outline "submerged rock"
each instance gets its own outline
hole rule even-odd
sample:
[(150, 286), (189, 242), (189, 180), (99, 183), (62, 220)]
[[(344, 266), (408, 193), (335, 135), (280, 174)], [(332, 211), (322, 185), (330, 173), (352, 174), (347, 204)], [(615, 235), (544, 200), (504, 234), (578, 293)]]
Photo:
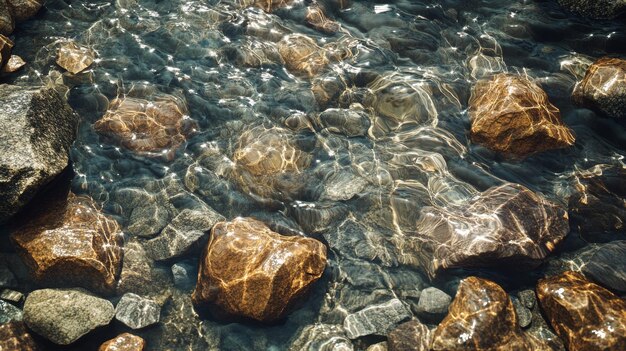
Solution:
[(210, 239), (202, 258), (196, 287), (192, 297), (196, 306), (210, 303), (214, 305), (213, 310), (230, 317), (243, 317), (265, 322), (271, 322), (283, 318), (305, 294), (311, 285), (321, 277), (326, 265), (326, 249), (323, 244), (313, 239), (293, 236), (289, 237), (273, 232), (263, 223), (249, 218), (237, 218), (230, 222), (220, 222), (213, 227)]
[(488, 80), (479, 80), (473, 88), (469, 104), (469, 114), (471, 122), (471, 137), (473, 142), (484, 145), (497, 152), (514, 157), (524, 157), (548, 150), (568, 147), (574, 144), (575, 138), (571, 130), (565, 125), (561, 119), (559, 110), (548, 101), (548, 97), (541, 87), (527, 78), (522, 76), (506, 74), (499, 74)]
[(626, 3), (622, 0), (558, 0), (559, 4), (568, 10), (576, 12), (586, 17), (598, 19), (613, 18), (626, 11)]
[(6, 0), (9, 7), (11, 13), (15, 21), (21, 22), (35, 15), (40, 9), (43, 6), (44, 0)]
[[(583, 80), (576, 85), (572, 96), (575, 103), (581, 106), (589, 108), (611, 117), (616, 118), (626, 118), (626, 60), (615, 58), (604, 57), (596, 61), (588, 68)], [(624, 2), (624, 9), (626, 9), (626, 2)]]
[(122, 258), (122, 233), (116, 221), (103, 215), (91, 198), (70, 193), (66, 202), (62, 200), (52, 202), (26, 224), (12, 233), (11, 238), (24, 262), (32, 270), (35, 279), (39, 282), (56, 286), (77, 286), (104, 293), (110, 293), (114, 290), (117, 278), (121, 268)]
[(448, 308), (452, 300), (450, 296), (444, 292), (434, 287), (430, 287), (423, 290), (422, 289), (416, 311), (419, 317), (428, 322), (429, 321), (438, 322), (446, 316), (448, 312)]
[(329, 61), (324, 52), (324, 49), (317, 45), (313, 39), (307, 36), (300, 34), (291, 34), (284, 37), (278, 44), (278, 49), (279, 53), (283, 59), (288, 70), (295, 74), (299, 74), (311, 77), (316, 75), (328, 66)]
[(556, 333), (563, 339), (568, 350), (573, 351), (581, 351), (604, 350), (611, 351), (626, 350), (626, 301), (600, 286), (587, 280), (579, 273), (569, 271), (562, 274), (541, 280), (537, 285), (538, 298), (542, 308)]
[(92, 49), (78, 45), (74, 42), (67, 42), (58, 49), (57, 56), (57, 64), (72, 74), (77, 74), (88, 68), (95, 60), (95, 53)]
[(518, 324), (517, 319), (513, 305), (506, 292), (496, 283), (478, 277), (470, 277), (461, 281), (456, 297), (450, 306), (450, 312), (434, 331), (432, 349), (437, 351), (474, 350), (497, 351), (520, 350), (552, 350), (548, 346), (531, 335), (523, 332)]
[(139, 329), (158, 323), (160, 318), (161, 306), (156, 302), (132, 293), (126, 293), (118, 303), (115, 310), (116, 314), (115, 315), (116, 319), (132, 329)]
[(306, 14), (305, 18), (306, 22), (314, 28), (322, 32), (329, 33), (335, 33), (341, 29), (341, 25), (337, 22), (329, 19), (326, 15), (323, 8), (316, 4), (308, 7), (307, 8)]
[(418, 255), (418, 259), (431, 277), (436, 276), (440, 271), (451, 268), (488, 267), (510, 267), (516, 269), (531, 269), (541, 262), (569, 232), (567, 212), (558, 205), (520, 185), (510, 183), (491, 188), (470, 200), (469, 204), (455, 208), (424, 207), (421, 211), (415, 234), (406, 238), (405, 245), (409, 245), (410, 250)]
[(344, 134), (349, 137), (365, 136), (371, 124), (369, 117), (364, 111), (357, 111), (349, 109), (341, 109), (334, 108), (326, 110), (319, 115), (320, 124), (328, 130), (334, 133)]
[(26, 65), (26, 62), (19, 56), (15, 55), (11, 55), (6, 64), (2, 69), (3, 74), (4, 73), (13, 73), (19, 70)]
[(14, 43), (8, 38), (1, 34), (0, 35), (0, 67), (4, 70), (11, 56), (11, 52), (14, 45)]
[(598, 246), (586, 261), (582, 267), (582, 273), (586, 276), (608, 288), (622, 292), (626, 292), (626, 241), (615, 241)]
[(13, 32), (15, 25), (13, 17), (5, 0), (0, 0), (0, 35), (8, 36)]
[(18, 308), (7, 302), (0, 300), (0, 324), (8, 323), (12, 321), (22, 321), (22, 311)]
[(98, 351), (143, 351), (146, 344), (144, 339), (138, 336), (128, 333), (124, 333), (104, 343), (99, 347)]
[(425, 325), (416, 320), (413, 320), (402, 324), (389, 333), (387, 337), (388, 339), (387, 343), (389, 351), (429, 351), (432, 340), (432, 331)]
[(355, 339), (362, 336), (373, 335), (385, 335), (395, 328), (398, 324), (411, 318), (411, 313), (405, 305), (398, 299), (394, 299), (381, 304), (368, 306), (361, 310), (348, 315), (345, 319), (343, 325), (349, 339)]
[(99, 327), (109, 324), (115, 313), (113, 306), (109, 301), (99, 298), (77, 289), (45, 289), (33, 291), (29, 294), (24, 305), (24, 320), (30, 329), (49, 340), (60, 345), (69, 345), (84, 335)]
[(13, 351), (36, 351), (41, 349), (27, 330), (22, 322), (10, 322), (12, 323), (0, 324), (0, 350)]
[(0, 123), (3, 127), (0, 133), (0, 168), (2, 175), (0, 183), (0, 222), (7, 220), (33, 198), (37, 191), (47, 184), (68, 166), (68, 151), (75, 138), (78, 117), (62, 98), (51, 88), (33, 88), (4, 85), (0, 85), (0, 104), (3, 108), (0, 112)]
[(291, 343), (288, 351), (353, 351), (354, 348), (351, 342), (346, 336), (342, 327), (338, 325), (321, 324), (317, 323), (305, 327)]

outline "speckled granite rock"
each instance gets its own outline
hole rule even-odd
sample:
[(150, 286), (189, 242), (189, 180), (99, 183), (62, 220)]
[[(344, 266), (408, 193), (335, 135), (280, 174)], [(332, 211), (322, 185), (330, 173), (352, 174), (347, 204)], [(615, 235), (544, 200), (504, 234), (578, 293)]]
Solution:
[(18, 308), (7, 302), (0, 299), (0, 324), (8, 323), (12, 321), (22, 321), (22, 311)]
[(474, 277), (470, 277), (461, 281), (457, 294), (450, 307), (450, 312), (436, 329), (433, 337), (432, 350), (439, 351), (473, 350), (498, 351), (521, 350), (551, 350), (551, 348), (531, 335), (523, 332), (517, 322), (517, 318), (513, 305), (506, 292), (497, 284), (488, 280)]
[(348, 315), (345, 319), (343, 325), (349, 339), (355, 339), (362, 336), (371, 335), (385, 335), (392, 330), (398, 324), (411, 318), (411, 314), (407, 307), (398, 299), (393, 299), (381, 304), (368, 306), (361, 310)]
[(10, 11), (6, 0), (0, 0), (0, 34), (7, 36), (13, 32), (15, 24), (13, 17)]
[(448, 312), (448, 308), (452, 300), (450, 296), (444, 292), (434, 287), (430, 287), (421, 291), (419, 300), (416, 311), (419, 317), (425, 321), (429, 321), (438, 322), (446, 316)]
[(388, 339), (387, 343), (389, 351), (429, 351), (432, 340), (432, 331), (425, 325), (416, 320), (413, 320), (402, 324), (389, 333), (387, 337)]
[(569, 232), (567, 212), (558, 205), (520, 185), (510, 183), (488, 189), (465, 205), (454, 208), (443, 209), (432, 207), (422, 208), (415, 234), (406, 238), (405, 245), (409, 245), (409, 250), (416, 253), (421, 264), (431, 276), (435, 276), (441, 271), (448, 268), (473, 267), (498, 267), (506, 264), (510, 268), (531, 269), (541, 262)]
[(107, 325), (112, 319), (115, 313), (113, 306), (109, 301), (99, 298), (77, 289), (44, 289), (34, 291), (29, 294), (24, 305), (24, 320), (31, 330), (53, 342), (60, 345), (69, 345), (84, 335), (101, 326)]
[(45, 205), (40, 214), (12, 233), (11, 238), (24, 262), (32, 271), (36, 280), (47, 285), (68, 287), (77, 286), (104, 293), (113, 293), (122, 263), (122, 233), (116, 221), (102, 214), (91, 198), (70, 193), (66, 202), (62, 199)]
[(337, 325), (322, 324), (319, 323), (307, 326), (294, 338), (289, 348), (289, 351), (353, 351), (354, 348), (351, 342), (346, 336), (342, 327)]
[(11, 13), (15, 21), (23, 21), (35, 15), (40, 9), (43, 6), (44, 0), (6, 0), (9, 7)]
[(606, 18), (613, 18), (626, 11), (626, 1), (622, 0), (558, 0), (560, 5), (569, 10), (579, 13), (584, 16), (592, 18), (597, 18), (601, 19)]
[[(577, 84), (572, 95), (574, 102), (581, 106), (590, 108), (603, 114), (615, 118), (626, 118), (626, 60), (615, 58), (604, 57), (594, 62), (588, 69), (582, 81)], [(626, 9), (626, 1), (624, 1), (624, 9)]]
[(517, 158), (521, 158), (547, 150), (568, 147), (574, 144), (575, 138), (571, 130), (565, 125), (561, 119), (559, 110), (548, 101), (548, 97), (541, 87), (527, 78), (518, 75), (498, 74), (488, 80), (480, 80), (474, 86), (469, 103), (469, 114), (471, 122), (471, 138), (473, 142), (484, 145), (497, 152)]
[(537, 291), (540, 304), (553, 328), (565, 343), (569, 351), (585, 351), (600, 350), (613, 351), (626, 350), (626, 301), (600, 286), (587, 280), (579, 273), (569, 271), (556, 276), (549, 277), (538, 282)]
[(78, 117), (62, 98), (54, 90), (47, 88), (31, 88), (6, 85), (0, 85), (0, 105), (4, 107), (0, 112), (0, 124), (3, 128), (0, 132), (0, 222), (4, 221), (14, 214), (30, 200), (40, 188), (47, 184), (68, 165), (68, 150), (74, 140)]
[(12, 323), (0, 324), (0, 350), (5, 351), (36, 351), (41, 349), (26, 329), (22, 322), (10, 322)]
[(293, 236), (287, 237), (271, 231), (264, 223), (249, 218), (237, 218), (230, 222), (220, 222), (213, 227), (210, 239), (202, 257), (196, 288), (192, 296), (195, 305), (199, 306), (209, 303), (213, 305), (212, 310), (227, 316), (242, 317), (265, 322), (272, 322), (284, 317), (298, 300), (304, 296), (311, 284), (320, 278), (326, 266), (326, 249), (323, 244), (313, 239)]
[(95, 52), (91, 49), (87, 47), (77, 45), (75, 42), (66, 42), (58, 49), (57, 56), (57, 64), (72, 74), (77, 74), (88, 68), (95, 60)]
[(143, 351), (146, 344), (144, 339), (138, 336), (128, 333), (124, 333), (104, 343), (99, 347), (98, 351)]
[(116, 319), (132, 329), (139, 329), (158, 323), (160, 318), (161, 306), (156, 302), (132, 293), (126, 293), (120, 300), (116, 306)]

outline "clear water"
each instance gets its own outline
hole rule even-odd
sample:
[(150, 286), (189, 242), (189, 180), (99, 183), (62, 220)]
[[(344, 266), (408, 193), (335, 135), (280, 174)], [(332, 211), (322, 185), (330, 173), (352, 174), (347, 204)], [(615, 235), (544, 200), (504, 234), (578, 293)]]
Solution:
[[(325, 2), (328, 16), (341, 24), (341, 31), (329, 35), (309, 27), (304, 20), (307, 3), (299, 1), (270, 13), (232, 1), (153, 0), (79, 1), (49, 0), (43, 12), (16, 30), (16, 52), (29, 62), (28, 68), (12, 78), (16, 84), (55, 84), (60, 68), (54, 63), (58, 46), (69, 38), (94, 49), (98, 57), (88, 76), (66, 92), (68, 100), (81, 116), (80, 132), (71, 153), (75, 174), (72, 187), (75, 192), (89, 194), (127, 229), (131, 224), (130, 211), (120, 199), (125, 191), (136, 190), (158, 203), (157, 193), (166, 188), (178, 208), (193, 208), (203, 201), (226, 217), (252, 216), (263, 220), (282, 233), (313, 236), (329, 244), (329, 267), (304, 305), (280, 325), (270, 326), (220, 322), (194, 313), (189, 299), (190, 287), (176, 287), (167, 273), (178, 260), (197, 266), (198, 249), (181, 258), (154, 264), (156, 269), (166, 273), (164, 280), (154, 282), (153, 293), (165, 301), (161, 325), (137, 333), (148, 339), (149, 350), (286, 350), (304, 327), (318, 323), (340, 325), (347, 314), (395, 296), (415, 305), (417, 291), (433, 285), (453, 294), (459, 279), (473, 272), (453, 272), (431, 283), (418, 269), (407, 264), (415, 253), (402, 252), (395, 243), (410, 229), (424, 205), (447, 206), (460, 203), (483, 190), (506, 181), (520, 183), (565, 205), (576, 175), (599, 164), (625, 165), (626, 125), (573, 106), (569, 96), (584, 63), (607, 54), (626, 55), (624, 20), (607, 21), (587, 20), (566, 12), (553, 1), (458, 0), (436, 1), (355, 1), (343, 11), (333, 1)], [(469, 141), (468, 96), (476, 79), (497, 71), (519, 72), (534, 77), (561, 111), (564, 122), (576, 132), (576, 146), (549, 152), (512, 163)], [(189, 117), (197, 122), (197, 131), (173, 154), (156, 156), (139, 155), (103, 139), (93, 131), (93, 123), (104, 114), (109, 100), (126, 95), (146, 96), (154, 93), (171, 94), (186, 100)], [(241, 134), (262, 131), (299, 147), (313, 161), (296, 177), (252, 194), (233, 169), (234, 157)], [(305, 129), (289, 128), (303, 114), (313, 115), (323, 111), (311, 91), (323, 78), (328, 85), (345, 83), (357, 102), (360, 94), (376, 96), (364, 105), (374, 111), (368, 136), (350, 137), (321, 128)], [(329, 44), (352, 52), (346, 59), (332, 63), (313, 79), (293, 75), (269, 55), (265, 64), (256, 67), (242, 65), (242, 58), (252, 59), (249, 47), (272, 46), (287, 33), (301, 33), (315, 39), (319, 46)], [(531, 288), (541, 271), (511, 273), (485, 270), (477, 272), (497, 280), (508, 289)], [(125, 329), (116, 324), (81, 341), (69, 349), (86, 350)], [(573, 233), (559, 250), (566, 251), (586, 244)], [(331, 102), (329, 107), (349, 107), (348, 98)], [(144, 240), (126, 233), (127, 242)]]

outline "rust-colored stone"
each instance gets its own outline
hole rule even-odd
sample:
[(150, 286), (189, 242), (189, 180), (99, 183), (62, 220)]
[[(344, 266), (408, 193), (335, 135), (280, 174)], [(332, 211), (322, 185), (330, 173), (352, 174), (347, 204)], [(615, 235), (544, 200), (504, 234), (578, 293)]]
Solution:
[(278, 49), (279, 53), (285, 62), (287, 69), (293, 73), (311, 77), (316, 75), (328, 66), (329, 61), (324, 52), (324, 49), (317, 45), (313, 39), (307, 36), (300, 34), (291, 34), (284, 37), (278, 44)]
[(309, 25), (318, 30), (327, 33), (334, 33), (340, 30), (341, 26), (338, 22), (331, 20), (327, 17), (322, 7), (318, 5), (313, 5), (308, 7), (307, 6), (307, 10), (305, 19)]
[(33, 351), (40, 350), (39, 346), (36, 343), (33, 338), (28, 332), (22, 322), (12, 322), (0, 325), (0, 351)]
[(603, 114), (616, 118), (622, 118), (626, 117), (626, 60), (615, 58), (604, 57), (593, 63), (588, 69), (583, 80), (576, 85), (573, 94), (573, 99), (576, 104), (595, 110)]
[(81, 72), (88, 68), (95, 60), (95, 52), (90, 48), (79, 46), (73, 42), (67, 42), (60, 47), (57, 53), (57, 64), (72, 74), (76, 74)]
[(407, 322), (400, 325), (388, 334), (387, 339), (387, 346), (389, 351), (429, 351), (432, 339), (432, 332), (428, 327), (417, 320), (413, 320), (408, 322)]
[(611, 351), (617, 351), (626, 350), (626, 302), (608, 290), (585, 279), (580, 273), (568, 271), (557, 276), (549, 277), (540, 281), (537, 285), (537, 293), (541, 306), (553, 328), (564, 342), (569, 351), (594, 351), (598, 350)]
[(187, 115), (187, 109), (185, 104), (181, 99), (168, 95), (160, 97), (153, 101), (130, 97), (118, 98), (112, 101), (109, 109), (103, 117), (94, 124), (95, 131), (112, 139), (126, 148), (139, 153), (152, 153), (173, 151), (185, 141), (195, 130), (196, 125)]
[(25, 225), (15, 230), (11, 237), (24, 261), (32, 271), (36, 280), (47, 285), (68, 287), (77, 286), (104, 293), (109, 293), (113, 291), (121, 267), (123, 238), (119, 226), (116, 221), (102, 214), (92, 199), (86, 196), (77, 196), (70, 193), (66, 202), (58, 200), (32, 219)]
[(547, 95), (540, 86), (523, 76), (507, 74), (498, 74), (490, 79), (477, 82), (473, 89), (469, 104), (469, 113), (471, 121), (471, 139), (476, 143), (482, 144), (495, 151), (512, 157), (524, 157), (548, 150), (567, 147), (574, 144), (575, 138), (572, 132), (561, 120), (559, 110), (548, 101)]
[(35, 15), (40, 9), (43, 6), (44, 0), (7, 0), (7, 3), (10, 9), (10, 11), (14, 19), (19, 22), (26, 20), (31, 17)]
[(432, 350), (439, 351), (473, 350), (498, 351), (526, 350), (530, 351), (545, 350), (551, 350), (549, 346), (529, 334), (524, 333), (518, 323), (514, 307), (508, 295), (498, 284), (485, 279), (474, 277), (469, 277), (461, 281), (455, 298), (450, 307), (448, 316), (442, 321), (434, 332)]
[(112, 339), (105, 342), (99, 347), (98, 351), (143, 351), (145, 346), (145, 340), (138, 336), (128, 333), (123, 333)]
[(263, 322), (270, 322), (278, 320), (286, 316), (297, 301), (303, 297), (311, 285), (321, 277), (326, 265), (326, 247), (317, 240), (296, 236), (283, 236), (270, 230), (264, 223), (250, 218), (237, 218), (230, 222), (219, 222), (212, 230), (210, 240), (205, 250), (201, 261), (197, 284), (192, 296), (193, 301), (196, 306), (212, 303), (216, 312), (229, 317), (242, 317)]

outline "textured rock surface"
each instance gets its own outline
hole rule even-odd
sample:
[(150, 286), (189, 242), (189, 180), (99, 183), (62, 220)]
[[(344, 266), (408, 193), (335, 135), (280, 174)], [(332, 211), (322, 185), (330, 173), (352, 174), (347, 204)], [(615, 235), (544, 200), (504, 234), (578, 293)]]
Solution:
[(195, 123), (188, 117), (186, 104), (180, 99), (171, 95), (167, 95), (151, 100), (130, 97), (118, 98), (112, 101), (106, 114), (94, 124), (94, 130), (130, 150), (140, 153), (153, 153), (173, 151), (185, 141), (188, 136), (192, 134), (195, 129)]
[(351, 339), (355, 339), (362, 336), (371, 335), (385, 335), (392, 330), (398, 324), (411, 318), (411, 313), (403, 303), (398, 299), (393, 299), (389, 301), (381, 304), (368, 306), (361, 310), (348, 315), (345, 319), (343, 325), (347, 335)]
[(432, 349), (445, 351), (464, 350), (487, 350), (494, 351), (517, 350), (551, 350), (548, 346), (532, 336), (523, 332), (518, 324), (517, 319), (513, 305), (506, 292), (497, 284), (488, 280), (474, 277), (470, 277), (461, 281), (457, 294), (450, 307), (450, 313), (439, 325), (434, 332)]
[(139, 329), (158, 323), (160, 318), (161, 306), (156, 302), (132, 293), (126, 293), (120, 300), (116, 306), (116, 319), (132, 329)]
[(346, 336), (342, 327), (338, 325), (320, 324), (314, 324), (306, 327), (299, 333), (291, 343), (288, 351), (353, 351), (354, 348), (351, 342)]
[(419, 317), (426, 321), (432, 321), (437, 322), (447, 315), (449, 306), (452, 300), (450, 296), (444, 292), (434, 287), (429, 287), (421, 292), (419, 301), (417, 307), (417, 313)]
[(326, 110), (319, 115), (320, 124), (331, 132), (343, 134), (350, 137), (366, 135), (371, 123), (369, 118), (365, 112), (346, 109), (339, 109), (334, 108)]
[(30, 200), (40, 188), (48, 183), (68, 165), (68, 150), (75, 138), (75, 131), (78, 121), (77, 116), (72, 110), (54, 90), (46, 88), (29, 88), (6, 85), (0, 85), (0, 105), (4, 107), (0, 112), (0, 123), (3, 127), (0, 133), (0, 223), (14, 214)]
[(138, 336), (128, 333), (124, 333), (104, 343), (99, 347), (98, 351), (143, 351), (145, 346), (145, 340)]
[(304, 75), (310, 77), (315, 76), (328, 66), (329, 61), (324, 52), (323, 48), (319, 47), (313, 39), (307, 36), (300, 34), (291, 34), (284, 37), (278, 44), (278, 49), (279, 53), (283, 59), (288, 70), (295, 74)]
[(582, 272), (586, 276), (608, 288), (622, 292), (626, 292), (626, 241), (616, 241), (600, 245), (589, 258), (582, 267)]
[(387, 343), (389, 351), (426, 351), (430, 350), (430, 346), (432, 339), (432, 331), (425, 325), (416, 320), (410, 321), (400, 325), (387, 335), (388, 340)]
[(3, 74), (4, 73), (11, 73), (15, 72), (19, 70), (26, 65), (26, 62), (19, 56), (15, 55), (11, 55), (8, 60), (6, 64), (2, 69)]
[(45, 0), (6, 0), (8, 5), (9, 5), (10, 11), (15, 21), (23, 21), (35, 15), (39, 11), (43, 4)]
[(569, 271), (560, 275), (549, 277), (538, 282), (537, 287), (538, 298), (542, 308), (555, 331), (565, 343), (569, 351), (581, 351), (604, 350), (611, 351), (626, 350), (626, 302), (606, 289), (585, 279), (581, 274)]
[(18, 308), (7, 302), (0, 299), (0, 324), (7, 323), (13, 321), (22, 321), (22, 311)]
[(415, 236), (407, 238), (406, 244), (410, 245), (410, 250), (418, 254), (418, 258), (429, 274), (434, 277), (439, 271), (448, 268), (471, 267), (499, 267), (505, 264), (510, 268), (531, 269), (544, 259), (569, 232), (567, 212), (558, 205), (519, 185), (510, 183), (488, 189), (465, 205), (455, 208), (442, 209), (433, 207), (426, 207), (422, 209)]
[(0, 350), (5, 351), (31, 351), (42, 350), (40, 348), (26, 329), (22, 322), (11, 322), (13, 323), (0, 324)]
[(339, 23), (329, 19), (326, 15), (323, 8), (318, 4), (307, 7), (306, 15), (305, 18), (306, 22), (314, 28), (322, 32), (329, 33), (334, 33), (340, 30), (341, 26)]
[(69, 345), (84, 335), (101, 326), (108, 325), (115, 313), (113, 306), (109, 301), (99, 298), (77, 289), (44, 289), (34, 291), (29, 294), (24, 305), (24, 320), (30, 329), (49, 340), (60, 345)]
[(11, 56), (11, 52), (14, 45), (14, 43), (8, 38), (1, 34), (0, 35), (0, 68), (5, 69), (8, 62)]
[(469, 104), (469, 112), (471, 123), (471, 137), (473, 142), (481, 144), (497, 152), (514, 157), (523, 157), (548, 150), (567, 147), (574, 144), (575, 138), (570, 129), (562, 122), (559, 110), (549, 102), (546, 94), (537, 84), (522, 76), (503, 74), (499, 74), (488, 80), (482, 80), (477, 82), (473, 89)]
[(584, 16), (592, 18), (613, 18), (626, 11), (626, 1), (622, 0), (558, 0), (560, 5), (569, 10), (579, 13)]
[[(582, 106), (593, 109), (605, 115), (616, 118), (622, 118), (626, 117), (626, 60), (615, 58), (611, 58), (606, 57), (598, 60), (589, 67), (582, 81), (577, 84), (573, 93), (573, 98), (574, 102)], [(626, 0), (623, 5), (626, 10)]]
[(11, 237), (24, 261), (31, 269), (37, 281), (54, 286), (78, 286), (107, 294), (114, 290), (122, 262), (122, 233), (116, 221), (102, 214), (91, 198), (70, 193), (66, 202), (61, 199), (47, 204), (48, 208), (42, 208), (39, 215), (14, 232)]
[(192, 297), (195, 305), (211, 303), (221, 312), (229, 316), (240, 316), (264, 322), (275, 321), (284, 317), (298, 300), (304, 296), (311, 284), (321, 277), (326, 265), (326, 249), (323, 244), (313, 239), (300, 237), (287, 237), (271, 231), (264, 223), (248, 218), (238, 218), (230, 222), (220, 222), (213, 227), (210, 239), (202, 258), (196, 288)]
[(13, 32), (15, 24), (7, 3), (6, 0), (0, 0), (0, 34), (7, 36)]
[(77, 74), (88, 68), (95, 60), (95, 52), (91, 49), (86, 47), (80, 46), (73, 42), (67, 42), (58, 49), (56, 62), (60, 66), (73, 74)]

